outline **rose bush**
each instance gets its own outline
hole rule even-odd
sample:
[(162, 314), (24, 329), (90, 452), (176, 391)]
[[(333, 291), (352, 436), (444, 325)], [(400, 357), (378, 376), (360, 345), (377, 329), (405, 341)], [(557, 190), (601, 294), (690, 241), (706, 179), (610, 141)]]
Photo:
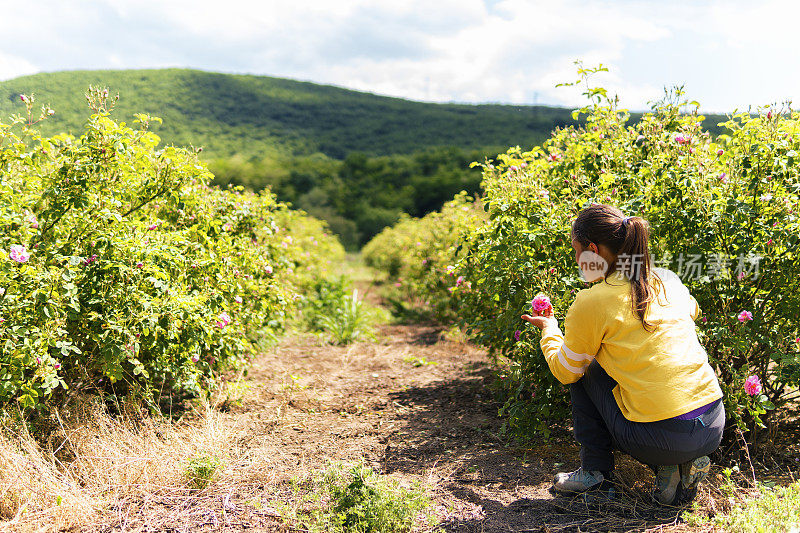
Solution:
[[(277, 202), (272, 194), (208, 188), (211, 176), (194, 151), (170, 146), (158, 148), (159, 138), (147, 130), (151, 117), (137, 116), (137, 130), (109, 118), (107, 91), (94, 89), (87, 95), (95, 110), (79, 139), (64, 134), (45, 139), (33, 128), (32, 98), (26, 98), (27, 116), (15, 116), (9, 124), (0, 124), (0, 229), (0, 405), (15, 403), (27, 410), (42, 407), (47, 398), (61, 404), (79, 393), (96, 392), (118, 396), (137, 394), (153, 407), (177, 394), (199, 394), (208, 389), (221, 372), (244, 366), (255, 345), (280, 333), (299, 293), (324, 273), (325, 262), (344, 255), (341, 247), (320, 222)], [(52, 113), (44, 107), (40, 119)]]
[[(764, 416), (796, 395), (800, 377), (800, 341), (797, 318), (800, 314), (800, 258), (797, 247), (800, 225), (797, 214), (800, 189), (798, 167), (800, 112), (770, 106), (752, 114), (737, 113), (724, 124), (728, 132), (713, 139), (703, 128), (697, 102), (686, 102), (680, 90), (671, 91), (636, 123), (601, 89), (587, 86), (588, 105), (574, 114), (586, 118), (581, 126), (557, 129), (545, 143), (527, 152), (516, 146), (493, 161), (482, 163), (484, 199), (489, 221), (470, 232), (467, 250), (455, 268), (473, 284), (470, 291), (459, 295), (459, 313), (477, 341), (487, 346), (497, 364), (500, 386), (505, 395), (506, 428), (524, 438), (537, 431), (548, 434), (551, 420), (568, 414), (566, 390), (550, 374), (539, 347), (539, 333), (519, 317), (530, 310), (531, 299), (540, 292), (550, 297), (557, 317), (562, 318), (578, 290), (583, 288), (570, 243), (570, 225), (579, 210), (593, 202), (613, 204), (629, 215), (640, 215), (650, 222), (654, 263), (675, 270), (699, 303), (702, 313), (697, 323), (701, 341), (720, 377), (732, 429), (762, 427)], [(748, 395), (744, 382), (749, 376), (757, 376), (762, 390)], [(586, 83), (592, 70), (580, 70)]]
[(365, 246), (362, 251), (366, 264), (386, 273), (388, 285), (387, 300), (392, 304), (395, 312), (401, 315), (413, 314), (424, 318), (444, 321), (457, 319), (456, 313), (462, 295), (470, 290), (471, 282), (457, 272), (455, 267), (465, 236), (486, 219), (481, 202), (471, 198), (463, 192), (442, 207), (441, 211), (431, 213), (421, 218), (403, 217), (395, 226), (385, 229)]

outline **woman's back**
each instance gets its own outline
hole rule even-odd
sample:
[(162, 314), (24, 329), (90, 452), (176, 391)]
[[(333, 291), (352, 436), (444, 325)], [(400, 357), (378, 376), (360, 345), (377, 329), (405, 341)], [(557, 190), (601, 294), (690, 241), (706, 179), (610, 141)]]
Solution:
[(605, 280), (579, 292), (565, 319), (564, 328), (567, 334), (562, 340), (543, 331), (542, 345), (563, 343), (563, 356), (549, 365), (560, 380), (558, 370), (575, 373), (573, 362), (589, 362), (594, 357), (607, 373), (618, 383), (613, 392), (620, 409), (628, 420), (640, 422), (652, 422), (683, 414), (722, 397), (722, 393), (704, 350), (698, 341), (694, 321), (699, 313), (697, 303), (675, 274), (665, 269), (654, 269), (650, 279), (656, 295), (648, 306), (646, 318), (650, 326), (646, 329), (632, 310), (630, 281), (614, 273)]

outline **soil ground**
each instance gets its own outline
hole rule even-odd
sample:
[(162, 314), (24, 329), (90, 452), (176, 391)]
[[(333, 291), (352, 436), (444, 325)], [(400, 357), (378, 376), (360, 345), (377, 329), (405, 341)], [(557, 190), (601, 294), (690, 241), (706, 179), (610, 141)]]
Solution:
[(288, 479), (326, 466), (329, 461), (352, 461), (364, 458), (375, 470), (404, 483), (420, 482), (432, 496), (442, 532), (570, 531), (684, 529), (678, 518), (681, 510), (664, 510), (648, 504), (647, 491), (653, 475), (639, 464), (622, 458), (617, 472), (628, 488), (624, 497), (599, 509), (587, 507), (581, 499), (555, 496), (548, 491), (555, 472), (579, 467), (578, 450), (569, 435), (569, 427), (556, 428), (554, 441), (534, 447), (517, 446), (499, 435), (502, 422), (491, 393), (491, 377), (486, 354), (475, 346), (448, 338), (439, 327), (421, 325), (395, 325), (381, 327), (378, 341), (342, 347), (321, 345), (311, 336), (288, 339), (256, 360), (245, 382), (246, 394), (224, 407), (224, 426), (236, 428), (240, 461), (257, 458), (262, 462), (260, 481), (221, 490), (209, 487), (205, 498), (167, 498), (121, 505), (107, 523), (90, 526), (84, 531), (186, 531), (209, 530), (240, 531), (302, 531), (302, 526), (281, 520), (279, 508), (293, 499)]

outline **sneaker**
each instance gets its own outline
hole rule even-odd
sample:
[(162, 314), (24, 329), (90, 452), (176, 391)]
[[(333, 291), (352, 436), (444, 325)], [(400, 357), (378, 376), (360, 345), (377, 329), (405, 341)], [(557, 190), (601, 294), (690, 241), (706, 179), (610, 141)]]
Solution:
[(553, 483), (553, 487), (556, 492), (567, 493), (582, 493), (593, 489), (600, 486), (606, 478), (602, 471), (586, 471), (581, 467), (575, 471), (567, 473), (562, 472), (556, 475)]
[(678, 465), (660, 466), (656, 468), (656, 474), (655, 489), (652, 496), (659, 504), (670, 506), (680, 506), (691, 502), (696, 496), (699, 483), (707, 476), (710, 468), (710, 460), (708, 456), (703, 456), (692, 461)]
[(666, 466), (660, 466), (656, 467), (655, 488), (653, 492), (653, 498), (659, 503), (663, 505), (674, 505), (679, 487), (681, 483), (681, 479), (680, 470), (678, 465), (670, 465)]

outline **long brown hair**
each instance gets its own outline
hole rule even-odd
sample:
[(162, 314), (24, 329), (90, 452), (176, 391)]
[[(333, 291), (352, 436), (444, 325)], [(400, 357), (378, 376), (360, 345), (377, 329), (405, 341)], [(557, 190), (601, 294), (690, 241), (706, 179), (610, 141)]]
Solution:
[(637, 216), (625, 217), (619, 209), (605, 204), (594, 204), (580, 211), (572, 226), (572, 237), (586, 249), (592, 243), (605, 245), (615, 256), (615, 260), (610, 264), (606, 273), (606, 280), (612, 273), (617, 272), (631, 281), (632, 310), (642, 323), (644, 328), (649, 331), (652, 326), (646, 319), (647, 309), (657, 292), (650, 282), (651, 266), (648, 246), (649, 228), (647, 221)]

